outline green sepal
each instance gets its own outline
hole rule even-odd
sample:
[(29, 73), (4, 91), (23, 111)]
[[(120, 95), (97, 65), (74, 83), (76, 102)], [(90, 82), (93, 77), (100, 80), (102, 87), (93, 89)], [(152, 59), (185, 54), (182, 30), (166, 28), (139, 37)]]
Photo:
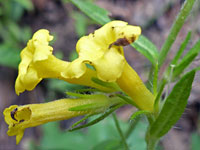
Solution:
[(106, 112), (102, 115), (94, 120), (88, 123), (75, 128), (70, 129), (69, 131), (73, 131), (87, 127), (88, 127), (97, 123), (104, 119), (108, 116), (113, 112), (125, 104), (120, 104), (118, 105), (117, 105), (111, 108), (110, 110)]
[(67, 95), (78, 98), (93, 98), (97, 96), (97, 95), (81, 94), (81, 93), (70, 92), (66, 92)]
[(103, 92), (102, 95), (101, 92), (97, 92), (100, 93), (100, 94), (83, 94), (75, 92), (66, 92), (67, 95), (77, 98), (85, 98), (89, 99), (100, 98), (104, 99), (107, 98), (106, 94), (105, 96)]
[(82, 111), (97, 110), (103, 108), (103, 105), (105, 108), (105, 104), (103, 102), (102, 105), (99, 103), (98, 104), (96, 103), (92, 104), (86, 104), (73, 107), (72, 107), (67, 110), (72, 111)]
[(138, 108), (139, 108), (137, 105), (130, 97), (121, 95), (122, 94), (114, 94), (119, 97), (123, 100), (128, 104), (130, 104)]
[(101, 85), (101, 86), (109, 88), (114, 89), (117, 91), (121, 91), (121, 90), (118, 85), (114, 82), (105, 82), (97, 78), (93, 77), (90, 79), (95, 83)]
[(98, 89), (90, 88), (83, 88), (85, 89), (79, 89), (73, 91), (76, 93), (80, 93), (89, 92), (93, 93), (91, 92), (98, 92)]
[(87, 115), (80, 120), (74, 123), (71, 127), (72, 128), (73, 128), (81, 123), (86, 120), (93, 115)]
[(187, 101), (189, 97), (193, 82), (195, 74), (195, 70), (192, 70), (186, 74), (177, 82), (169, 96), (168, 96), (162, 109), (160, 113), (156, 119), (151, 126), (149, 132), (149, 136), (153, 138), (158, 138), (166, 134), (171, 128), (179, 119), (184, 111), (185, 108), (187, 104)]

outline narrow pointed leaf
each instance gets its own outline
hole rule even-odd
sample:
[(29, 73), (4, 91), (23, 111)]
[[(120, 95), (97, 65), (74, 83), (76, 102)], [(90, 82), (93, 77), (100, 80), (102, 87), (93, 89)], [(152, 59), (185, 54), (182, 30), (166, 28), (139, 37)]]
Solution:
[(85, 117), (78, 121), (74, 123), (71, 127), (72, 128), (73, 128), (81, 123), (89, 118), (91, 115), (86, 115)]
[(169, 96), (168, 96), (162, 109), (160, 113), (157, 118), (151, 126), (149, 132), (151, 137), (154, 138), (158, 138), (166, 134), (171, 128), (179, 119), (184, 111), (185, 108), (187, 104), (187, 101), (189, 97), (192, 86), (192, 83), (194, 79), (195, 74), (195, 70), (192, 71), (186, 74), (177, 82)]
[(186, 60), (182, 61), (181, 62), (181, 63), (174, 68), (173, 74), (173, 78), (175, 78), (179, 76), (193, 61), (198, 54), (199, 53), (195, 53), (191, 54), (189, 57), (188, 56)]
[(95, 83), (108, 88), (114, 89), (118, 91), (121, 91), (117, 84), (113, 82), (105, 82), (101, 80), (100, 80), (97, 78), (92, 77), (91, 80)]
[(171, 64), (176, 65), (180, 58), (187, 46), (191, 37), (191, 32), (188, 32), (188, 33), (184, 41), (182, 42), (180, 47), (175, 56), (171, 62)]
[(175, 78), (181, 74), (193, 61), (198, 55), (200, 51), (200, 40), (188, 51), (189, 52), (185, 54), (187, 55), (185, 55), (177, 66), (175, 66), (173, 74), (173, 78)]
[(94, 120), (88, 123), (83, 125), (76, 128), (71, 129), (68, 131), (73, 131), (87, 127), (88, 127), (97, 123), (104, 119), (108, 116), (113, 112), (122, 106), (124, 105), (122, 104), (118, 104), (120, 105), (117, 105), (112, 108), (107, 112), (102, 115)]
[(137, 40), (133, 43), (130, 45), (133, 47), (139, 52), (147, 58), (152, 64), (156, 64), (156, 63), (158, 56), (158, 51), (156, 46), (149, 40), (144, 36), (142, 35), (140, 35), (138, 40)]
[(98, 23), (102, 25), (103, 25), (111, 21), (109, 17), (108, 18), (108, 14), (109, 12), (102, 8), (101, 8), (98, 6), (88, 1), (82, 0), (70, 0), (71, 2), (83, 12), (93, 20)]
[(190, 57), (195, 54), (200, 52), (200, 40), (196, 42), (194, 46), (190, 49), (182, 59), (180, 63), (184, 62), (185, 61)]

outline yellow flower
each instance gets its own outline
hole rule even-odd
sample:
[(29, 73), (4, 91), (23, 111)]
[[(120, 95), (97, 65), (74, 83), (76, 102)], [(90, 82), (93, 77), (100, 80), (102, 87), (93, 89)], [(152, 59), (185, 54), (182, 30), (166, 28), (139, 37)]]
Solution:
[[(51, 121), (64, 120), (69, 119), (73, 117), (79, 116), (87, 114), (95, 114), (103, 112), (109, 108), (110, 106), (118, 104), (121, 100), (117, 98), (109, 98), (103, 95), (93, 95), (89, 97), (91, 98), (73, 99), (63, 99), (50, 102), (41, 104), (31, 104), (22, 106), (14, 105), (10, 106), (10, 107), (5, 109), (3, 113), (4, 113), (5, 120), (8, 125), (9, 125), (7, 134), (10, 136), (16, 136), (16, 143), (18, 144), (22, 138), (24, 133), (24, 130), (27, 128), (34, 127)], [(77, 110), (71, 110), (69, 109), (74, 109), (72, 108), (80, 108)]]
[[(141, 31), (140, 27), (128, 25), (126, 22), (120, 21), (113, 21), (109, 23), (108, 23), (99, 29), (92, 33), (87, 36), (82, 37), (77, 43), (76, 48), (79, 55), (79, 58), (75, 61), (79, 62), (88, 63), (94, 66), (96, 70), (98, 78), (104, 81), (112, 82), (116, 81), (116, 79), (120, 77), (125, 63), (125, 59), (123, 54), (123, 50), (122, 46), (128, 45), (129, 44), (136, 40), (141, 33)], [(73, 67), (71, 67), (69, 72), (69, 70), (65, 71), (65, 76), (68, 77), (69, 73), (73, 72)], [(82, 64), (82, 63), (79, 63), (80, 68), (81, 70)], [(75, 63), (74, 66), (79, 67)]]
[[(19, 72), (15, 87), (17, 95), (25, 90), (31, 90), (44, 78), (56, 78), (64, 80), (71, 83), (85, 85), (97, 88), (109, 92), (116, 91), (116, 88), (114, 89), (105, 88), (91, 81), (91, 77), (96, 77), (104, 81), (108, 82), (112, 82), (112, 84), (118, 84), (121, 89), (125, 92), (133, 99), (140, 109), (148, 110), (153, 112), (153, 106), (155, 97), (153, 95), (145, 86), (140, 78), (134, 70), (129, 66), (124, 57), (123, 47), (137, 40), (141, 32), (141, 28), (137, 26), (133, 26), (129, 25), (125, 22), (121, 21), (112, 21), (99, 29), (92, 33), (87, 36), (82, 37), (78, 42), (76, 46), (77, 51), (79, 55), (77, 59), (72, 62), (68, 62), (58, 59), (52, 55), (52, 48), (48, 44), (52, 38), (47, 30), (40, 30), (34, 34), (33, 38), (29, 41), (26, 48), (21, 52), (21, 56), (22, 60), (19, 66)], [(86, 64), (92, 65), (96, 70), (89, 69)]]
[[(89, 86), (101, 89), (101, 90), (110, 91), (114, 91), (111, 89), (105, 88), (98, 85), (91, 81), (91, 77), (96, 77), (96, 72), (86, 67), (86, 65), (79, 60), (75, 60), (75, 61), (71, 63), (66, 61), (61, 60), (57, 58), (52, 54), (53, 49), (50, 45), (49, 47), (49, 41), (53, 40), (53, 36), (49, 35), (49, 31), (44, 29), (41, 29), (34, 34), (32, 39), (28, 42), (27, 46), (23, 49), (20, 55), (21, 57), (21, 61), (19, 65), (19, 70), (15, 85), (15, 90), (18, 95), (24, 91), (27, 90), (33, 90), (38, 83), (44, 78), (56, 78), (67, 81), (67, 82), (77, 84)], [(69, 70), (73, 70), (72, 72), (68, 72), (68, 76), (63, 75), (63, 73)]]
[[(77, 51), (79, 55), (79, 57), (73, 65), (76, 66), (76, 71), (79, 66), (78, 70), (82, 70), (82, 62), (91, 64), (95, 68), (97, 73), (97, 77), (102, 80), (108, 82), (117, 82), (120, 88), (131, 97), (138, 106), (141, 109), (153, 111), (154, 100), (155, 98), (153, 94), (147, 89), (140, 78), (134, 70), (129, 66), (124, 57), (123, 47), (133, 42), (138, 39), (138, 38), (141, 33), (141, 27), (129, 25), (125, 22), (121, 21), (112, 21), (99, 29), (92, 33), (87, 36), (82, 37), (78, 42), (76, 46)], [(70, 67), (72, 68), (68, 68), (66, 72), (64, 72), (65, 77), (69, 77), (69, 73), (72, 73), (74, 67)]]
[(124, 68), (122, 75), (116, 81), (120, 88), (126, 93), (130, 96), (140, 109), (145, 110), (152, 111), (150, 112), (154, 111), (154, 103), (155, 97), (146, 87), (138, 75), (130, 65), (126, 62)]

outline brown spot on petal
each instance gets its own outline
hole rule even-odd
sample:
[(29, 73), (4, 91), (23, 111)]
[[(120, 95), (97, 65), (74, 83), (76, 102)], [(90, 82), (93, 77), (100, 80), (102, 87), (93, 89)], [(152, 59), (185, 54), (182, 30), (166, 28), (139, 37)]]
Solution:
[(25, 121), (26, 120), (21, 120), (19, 121), (20, 123)]
[(121, 55), (122, 53), (120, 48), (117, 48), (117, 50)]
[(113, 45), (120, 46), (126, 46), (130, 44), (128, 40), (125, 38), (122, 38), (118, 39), (115, 43), (114, 41)]
[(18, 120), (14, 117), (14, 116), (16, 112), (18, 109), (16, 108), (12, 111), (11, 112), (11, 118), (16, 121)]
[(131, 39), (131, 43), (135, 41), (136, 40), (135, 36), (132, 36)]

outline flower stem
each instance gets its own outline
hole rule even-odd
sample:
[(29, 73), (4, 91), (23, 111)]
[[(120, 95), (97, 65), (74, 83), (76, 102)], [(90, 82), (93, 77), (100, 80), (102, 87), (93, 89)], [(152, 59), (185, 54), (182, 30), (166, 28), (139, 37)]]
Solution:
[(186, 0), (176, 19), (174, 23), (171, 28), (170, 32), (161, 49), (161, 51), (159, 57), (159, 68), (160, 68), (162, 64), (163, 64), (170, 49), (172, 45), (176, 39), (177, 36), (185, 21), (190, 12), (191, 11), (194, 4), (195, 0)]
[(125, 134), (125, 137), (127, 140), (135, 128), (138, 123), (140, 119), (139, 118), (135, 118), (131, 123), (128, 129)]
[(116, 114), (112, 114), (115, 124), (120, 136), (125, 148), (125, 150), (129, 150), (128, 145), (127, 145), (125, 137), (120, 127), (119, 123), (117, 119)]
[(155, 148), (157, 144), (157, 142), (159, 141), (155, 140), (150, 139), (147, 144), (147, 150), (155, 150)]

